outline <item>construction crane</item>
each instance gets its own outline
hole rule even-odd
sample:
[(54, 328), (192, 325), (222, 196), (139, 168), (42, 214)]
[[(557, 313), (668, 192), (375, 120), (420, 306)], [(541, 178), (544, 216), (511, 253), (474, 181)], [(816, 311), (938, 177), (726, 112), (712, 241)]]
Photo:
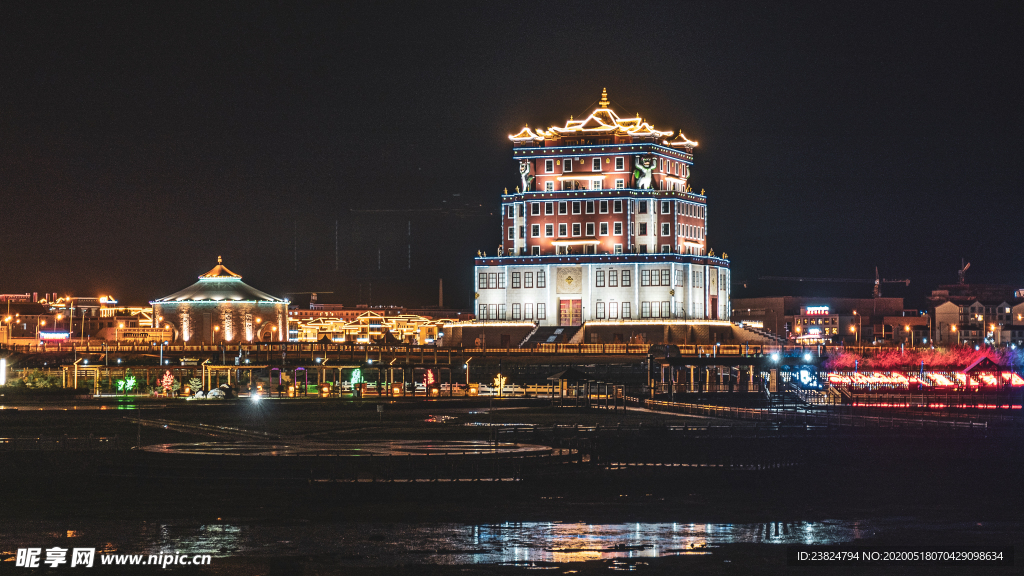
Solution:
[(965, 279), (965, 273), (969, 268), (971, 264), (969, 263), (964, 264), (964, 260), (962, 257), (961, 267), (958, 271), (958, 283), (962, 285), (966, 284)]
[(875, 298), (881, 297), (880, 286), (881, 283), (902, 283), (909, 287), (910, 279), (880, 279), (877, 267), (875, 267), (875, 279), (832, 278), (789, 277), (767, 276), (759, 276), (760, 280), (786, 281), (807, 282), (837, 282), (860, 283), (874, 283), (872, 296)]

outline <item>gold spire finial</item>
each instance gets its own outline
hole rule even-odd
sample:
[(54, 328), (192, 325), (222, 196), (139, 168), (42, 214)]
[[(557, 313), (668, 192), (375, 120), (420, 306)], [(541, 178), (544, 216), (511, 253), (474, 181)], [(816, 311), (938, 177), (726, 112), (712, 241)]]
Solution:
[(218, 256), (218, 265), (222, 264), (222, 257), (220, 256)]
[(607, 89), (603, 87), (602, 92), (601, 100), (599, 102), (599, 106), (602, 108), (608, 108), (609, 102), (607, 96)]

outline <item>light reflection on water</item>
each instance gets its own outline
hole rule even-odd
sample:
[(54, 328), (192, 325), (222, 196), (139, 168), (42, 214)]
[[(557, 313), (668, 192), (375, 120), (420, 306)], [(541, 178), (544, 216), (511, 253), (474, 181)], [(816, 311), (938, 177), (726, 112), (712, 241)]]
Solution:
[[(73, 522), (68, 526), (45, 522), (0, 529), (0, 551), (7, 552), (21, 547), (58, 545), (84, 547), (139, 554), (210, 554), (214, 556), (249, 556), (335, 555), (340, 564), (364, 565), (509, 563), (556, 562), (560, 563), (613, 558), (646, 558), (672, 554), (713, 554), (717, 546), (737, 543), (800, 544), (836, 544), (893, 534), (908, 527), (907, 520), (890, 519), (881, 521), (849, 521), (829, 520), (813, 522), (717, 524), (659, 523), (597, 524), (548, 522), (531, 522), (492, 524), (421, 524), (326, 522), (221, 522), (201, 524), (184, 521), (157, 523)], [(929, 525), (923, 529), (940, 531), (964, 529), (961, 524)]]

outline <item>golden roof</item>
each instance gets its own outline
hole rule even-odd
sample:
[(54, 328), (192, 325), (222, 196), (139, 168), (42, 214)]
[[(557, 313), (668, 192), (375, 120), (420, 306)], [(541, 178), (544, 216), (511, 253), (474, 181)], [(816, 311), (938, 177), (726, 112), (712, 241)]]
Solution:
[(535, 131), (525, 127), (516, 134), (508, 137), (515, 143), (529, 140), (540, 141), (546, 138), (567, 137), (577, 135), (596, 136), (620, 134), (633, 136), (661, 138), (666, 145), (692, 147), (698, 143), (689, 139), (680, 132), (658, 130), (638, 115), (631, 118), (620, 117), (608, 107), (607, 89), (603, 89), (599, 107), (583, 120), (570, 119), (563, 127), (553, 126), (546, 130), (540, 129)]
[(241, 276), (232, 272), (223, 265), (221, 256), (218, 256), (218, 264), (208, 272), (199, 276), (200, 279), (221, 278), (241, 278)]

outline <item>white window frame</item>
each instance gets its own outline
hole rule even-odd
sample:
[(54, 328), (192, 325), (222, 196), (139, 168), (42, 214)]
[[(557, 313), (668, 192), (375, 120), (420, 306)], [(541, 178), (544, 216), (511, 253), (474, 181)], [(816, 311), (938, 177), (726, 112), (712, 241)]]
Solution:
[(567, 237), (568, 235), (568, 230), (567, 223), (559, 223), (558, 228), (558, 237)]
[(623, 171), (625, 168), (625, 164), (624, 157), (615, 157), (615, 170), (618, 171)]
[(572, 223), (572, 237), (580, 237), (582, 234), (582, 228), (581, 223), (575, 222), (577, 223)]
[(549, 159), (545, 160), (545, 173), (554, 173), (554, 160), (552, 159)]
[(515, 228), (514, 226), (512, 227), (508, 227), (508, 240), (515, 240)]
[(562, 161), (562, 165), (563, 173), (569, 173), (573, 172), (573, 161), (567, 158)]
[(592, 171), (596, 172), (600, 172), (602, 170), (601, 163), (601, 158), (599, 157), (594, 157), (592, 160)]
[(663, 222), (661, 226), (661, 236), (666, 237), (671, 237), (671, 224), (667, 222)]
[(615, 189), (624, 189), (624, 179), (615, 179)]
[(599, 200), (598, 203), (598, 212), (601, 214), (608, 214), (609, 210), (608, 200)]
[(554, 237), (554, 224), (550, 223), (546, 224), (545, 225), (545, 237)]
[(538, 224), (532, 224), (531, 227), (532, 238), (533, 237), (535, 238), (540, 237), (540, 225)]
[(585, 226), (586, 236), (591, 237), (595, 236), (595, 222), (587, 222)]
[(623, 252), (623, 245), (621, 244), (614, 244), (613, 249), (614, 250), (614, 254), (622, 254)]
[(602, 236), (608, 236), (609, 227), (608, 226), (608, 222), (601, 222), (599, 226), (599, 235)]
[(554, 182), (552, 181), (546, 181), (545, 184), (545, 191), (549, 192), (553, 192), (554, 190)]

